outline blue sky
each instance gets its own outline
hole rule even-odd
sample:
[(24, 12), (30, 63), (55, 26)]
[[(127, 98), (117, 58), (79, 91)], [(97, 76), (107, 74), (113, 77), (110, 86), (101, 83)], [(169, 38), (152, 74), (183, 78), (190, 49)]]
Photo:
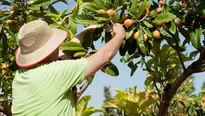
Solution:
[[(144, 81), (146, 76), (146, 72), (144, 72), (143, 73), (142, 68), (139, 67), (138, 69), (133, 76), (134, 77), (130, 77), (130, 70), (127, 66), (127, 65), (122, 63), (119, 61), (120, 57), (118, 54), (113, 58), (112, 62), (116, 64), (119, 70), (120, 74), (120, 75), (116, 77), (112, 77), (99, 71), (97, 72), (95, 77), (92, 83), (88, 88), (83, 95), (91, 95), (92, 97), (89, 103), (89, 106), (93, 106), (96, 108), (101, 108), (104, 99), (103, 94), (103, 90), (104, 86), (111, 86), (111, 89), (112, 95), (115, 95), (115, 90), (114, 92), (113, 88), (118, 88), (122, 90), (124, 90), (127, 88), (137, 86), (137, 90), (144, 90)], [(205, 77), (203, 76), (205, 73), (198, 73), (200, 74), (196, 74), (193, 76), (197, 77), (194, 82), (196, 88), (196, 92), (197, 94), (200, 90), (202, 84), (205, 79)], [(69, 5), (61, 4), (57, 4), (56, 6), (59, 10), (70, 9), (75, 5), (75, 2), (70, 2)], [(103, 45), (99, 42), (98, 42), (94, 44), (99, 47)], [(80, 26), (78, 28), (78, 32), (80, 32), (83, 28), (84, 27)], [(193, 50), (193, 48), (189, 48), (189, 50)]]

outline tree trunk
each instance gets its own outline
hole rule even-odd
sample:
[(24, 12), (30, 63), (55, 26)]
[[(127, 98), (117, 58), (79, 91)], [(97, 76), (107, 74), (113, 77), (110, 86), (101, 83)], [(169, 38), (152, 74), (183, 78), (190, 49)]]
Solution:
[(191, 67), (190, 67), (180, 75), (170, 87), (166, 88), (167, 89), (163, 92), (165, 92), (162, 97), (160, 103), (159, 113), (158, 116), (166, 116), (168, 113), (169, 104), (171, 100), (176, 93), (178, 89), (185, 80), (192, 74), (193, 74), (193, 71)]

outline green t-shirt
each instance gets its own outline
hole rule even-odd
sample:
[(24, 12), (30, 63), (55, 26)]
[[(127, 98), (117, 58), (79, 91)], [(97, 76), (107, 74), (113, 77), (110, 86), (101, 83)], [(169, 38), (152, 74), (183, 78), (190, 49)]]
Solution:
[(74, 99), (72, 93), (72, 89), (75, 85), (84, 80), (86, 71), (87, 63), (87, 59), (80, 59), (78, 60), (69, 60), (52, 62), (52, 63), (39, 66), (37, 68), (27, 69), (22, 69), (18, 70), (12, 84), (12, 94), (13, 98), (12, 105), (12, 112), (13, 116), (75, 116), (75, 106)]

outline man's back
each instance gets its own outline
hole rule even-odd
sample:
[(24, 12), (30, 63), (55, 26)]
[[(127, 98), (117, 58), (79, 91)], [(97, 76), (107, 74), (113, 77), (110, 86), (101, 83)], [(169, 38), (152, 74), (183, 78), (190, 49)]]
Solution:
[(85, 75), (86, 64), (86, 60), (84, 59), (80, 59), (82, 60), (77, 60), (59, 61), (36, 67), (38, 68), (28, 69), (21, 69), (17, 72), (12, 86), (13, 88), (13, 100), (12, 111), (14, 116), (16, 115), (37, 116), (35, 115), (44, 116), (58, 116), (56, 115), (65, 116), (74, 116), (75, 114), (74, 102), (72, 94), (71, 88), (79, 82), (84, 79)]

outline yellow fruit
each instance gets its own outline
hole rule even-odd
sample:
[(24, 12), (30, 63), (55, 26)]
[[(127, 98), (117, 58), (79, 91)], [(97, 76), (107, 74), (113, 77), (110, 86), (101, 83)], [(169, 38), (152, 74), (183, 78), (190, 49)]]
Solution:
[(99, 9), (98, 12), (101, 13), (106, 13), (106, 10), (102, 9)]
[(145, 8), (144, 12), (146, 16), (147, 15), (150, 13), (150, 12), (148, 8)]
[(132, 26), (133, 25), (133, 21), (130, 19), (126, 19), (124, 22), (124, 26), (128, 28)]
[(30, 1), (29, 2), (30, 5), (34, 3), (34, 1), (32, 0)]
[(6, 23), (8, 25), (10, 25), (14, 22), (11, 20), (7, 20)]
[(77, 7), (75, 6), (73, 7), (72, 8), (72, 12), (75, 12), (77, 9)]
[(138, 36), (138, 32), (135, 32), (133, 35), (133, 39), (137, 40)]
[(160, 13), (161, 12), (165, 9), (161, 7), (158, 7), (156, 10), (156, 12)]
[(108, 11), (107, 9), (107, 14), (112, 17), (113, 15), (114, 17), (115, 11), (113, 9), (109, 9)]
[(147, 41), (148, 38), (146, 34), (144, 34), (144, 41)]
[(154, 39), (160, 39), (161, 38), (159, 30), (155, 30), (152, 35)]
[(174, 20), (174, 23), (177, 25), (179, 25), (181, 21), (177, 16)]
[(1, 68), (3, 69), (7, 69), (9, 66), (9, 64), (7, 63), (2, 63)]

